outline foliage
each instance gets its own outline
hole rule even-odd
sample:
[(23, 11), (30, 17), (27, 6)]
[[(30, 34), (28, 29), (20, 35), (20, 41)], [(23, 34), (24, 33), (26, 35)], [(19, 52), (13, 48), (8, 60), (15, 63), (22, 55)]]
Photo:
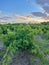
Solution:
[(44, 65), (46, 65), (48, 63), (44, 56), (46, 56), (44, 54), (40, 49), (38, 45), (34, 43), (34, 36), (37, 35), (41, 35), (45, 36), (46, 34), (46, 38), (48, 38), (49, 40), (49, 27), (48, 29), (49, 26), (47, 25), (48, 26), (40, 24), (38, 25), (39, 24), (34, 25), (36, 24), (8, 24), (6, 25), (0, 25), (0, 37), (3, 41), (5, 46), (6, 46), (6, 52), (4, 56), (3, 55), (3, 60), (2, 65), (9, 65), (15, 53), (20, 52), (26, 50), (27, 50), (33, 54), (36, 54), (38, 57), (39, 55), (39, 57), (43, 62)]

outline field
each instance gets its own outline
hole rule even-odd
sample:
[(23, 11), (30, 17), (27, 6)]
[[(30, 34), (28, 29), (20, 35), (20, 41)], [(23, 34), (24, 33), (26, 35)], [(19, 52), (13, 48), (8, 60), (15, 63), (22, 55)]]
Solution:
[(49, 24), (25, 24), (19, 23), (21, 24), (11, 24), (1, 25), (0, 23), (0, 65), (49, 65)]

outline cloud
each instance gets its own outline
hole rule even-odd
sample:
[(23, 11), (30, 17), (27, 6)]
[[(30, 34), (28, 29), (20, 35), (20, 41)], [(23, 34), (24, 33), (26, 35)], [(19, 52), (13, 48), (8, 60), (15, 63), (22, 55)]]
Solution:
[(3, 17), (2, 18), (2, 19), (7, 20), (7, 19), (11, 19), (12, 17), (8, 15), (7, 15)]
[(6, 16), (0, 17), (0, 19), (5, 20), (11, 19), (12, 17), (7, 15)]
[[(48, 6), (49, 3), (49, 0), (27, 0), (28, 2), (32, 4), (32, 3), (37, 6), (37, 11), (39, 9), (39, 11), (37, 12), (36, 13), (34, 12), (32, 14), (39, 17), (44, 17), (47, 16), (47, 13), (48, 12), (47, 9), (49, 10), (49, 8), (45, 6)], [(47, 9), (46, 9), (47, 8)]]
[(36, 0), (37, 4), (42, 5), (49, 4), (49, 0)]
[(7, 23), (11, 21), (13, 21), (12, 15), (4, 14), (3, 13), (0, 17), (0, 23)]
[(36, 0), (36, 3), (42, 7), (42, 9), (46, 12), (44, 13), (49, 13), (49, 0)]
[(21, 16), (16, 14), (14, 15), (17, 20), (26, 20), (26, 17), (25, 16)]
[(35, 18), (34, 16), (30, 15), (25, 16), (17, 15), (15, 17), (17, 22), (22, 23), (39, 23), (45, 21), (45, 20), (41, 18), (36, 18), (38, 17)]
[(1, 16), (2, 12), (0, 9), (0, 14)]
[[(49, 21), (49, 16), (46, 14), (45, 13), (41, 13), (41, 12), (34, 12), (32, 13), (33, 16), (37, 17), (35, 18), (36, 20), (40, 22), (46, 22)], [(38, 18), (39, 20), (37, 20)], [(37, 19), (36, 18), (37, 18)]]
[(40, 12), (32, 12), (32, 16), (33, 15), (37, 17), (45, 17), (48, 16), (44, 13)]
[(0, 19), (0, 23), (4, 22), (4, 20)]
[(34, 18), (30, 15), (24, 16), (19, 15), (15, 15), (16, 20), (20, 20), (27, 21), (32, 21), (33, 19)]
[(46, 13), (49, 13), (49, 6), (43, 6), (43, 10), (44, 9)]
[[(12, 14), (7, 15), (9, 14), (2, 15), (0, 18), (0, 23), (4, 23), (2, 24), (6, 23), (4, 24), (9, 23), (39, 23), (43, 22), (49, 18), (47, 17), (46, 19), (46, 14), (39, 12), (32, 12), (32, 14), (27, 15), (23, 16), (16, 14), (10, 15)], [(39, 17), (44, 17), (42, 18), (37, 18)], [(37, 17), (34, 17), (35, 15)], [(34, 16), (32, 16), (33, 14)]]
[[(35, 0), (37, 5), (41, 6), (39, 7), (40, 10), (40, 7), (44, 10), (41, 12), (32, 12), (31, 14), (34, 16), (38, 17), (42, 17), (45, 21), (49, 20), (49, 0)], [(32, 0), (32, 2), (33, 2), (33, 1)]]

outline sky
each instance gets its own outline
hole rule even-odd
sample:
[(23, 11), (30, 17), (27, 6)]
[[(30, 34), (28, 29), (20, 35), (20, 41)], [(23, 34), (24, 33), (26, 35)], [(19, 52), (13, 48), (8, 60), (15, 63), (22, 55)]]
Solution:
[(25, 21), (29, 22), (27, 21), (32, 22), (40, 22), (49, 21), (49, 0), (0, 0), (0, 22), (15, 22), (13, 21), (17, 22), (21, 22), (19, 21), (25, 22)]
[(41, 10), (37, 4), (36, 5), (35, 0), (32, 1), (32, 4), (31, 1), (27, 0), (0, 0), (0, 11), (1, 9), (4, 13), (8, 13), (7, 12), (14, 14), (12, 13), (16, 13), (22, 15), (28, 14), (34, 11), (34, 12), (37, 11), (41, 11)]

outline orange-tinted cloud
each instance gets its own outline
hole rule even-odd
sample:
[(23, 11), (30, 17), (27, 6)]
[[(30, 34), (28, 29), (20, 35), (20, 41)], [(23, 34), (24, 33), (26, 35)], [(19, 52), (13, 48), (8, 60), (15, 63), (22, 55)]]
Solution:
[(2, 18), (1, 20), (0, 18), (0, 23), (3, 22)]
[(30, 23), (39, 23), (45, 21), (43, 18), (40, 18), (36, 17), (36, 18), (32, 16), (28, 15), (29, 16), (16, 16), (16, 20), (23, 21)]
[[(0, 18), (0, 23), (39, 23), (43, 22), (49, 18), (47, 17), (46, 19), (46, 15), (42, 13), (42, 14), (38, 12), (39, 14), (36, 13), (35, 15), (36, 17), (35, 17), (31, 15), (23, 16), (15, 14), (13, 15), (8, 15), (1, 17)], [(40, 18), (40, 15), (42, 17), (43, 15), (43, 18)], [(38, 15), (39, 16), (37, 16), (37, 15)], [(45, 17), (44, 18), (44, 16), (45, 16)]]

